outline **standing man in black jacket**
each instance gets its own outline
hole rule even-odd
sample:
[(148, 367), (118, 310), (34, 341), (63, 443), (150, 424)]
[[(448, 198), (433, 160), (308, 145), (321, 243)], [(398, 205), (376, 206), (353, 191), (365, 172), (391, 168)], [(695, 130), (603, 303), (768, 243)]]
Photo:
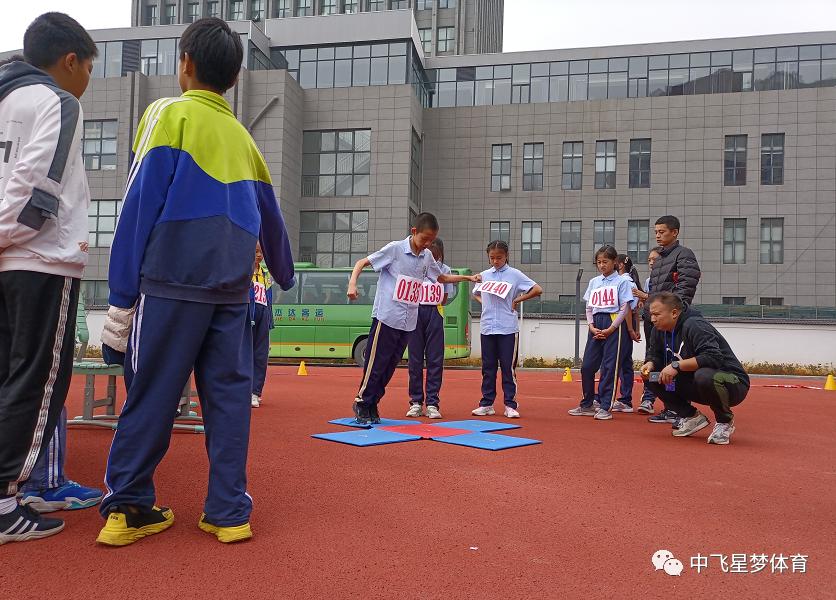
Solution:
[(732, 408), (744, 400), (750, 388), (750, 380), (743, 367), (721, 334), (696, 311), (686, 306), (678, 296), (670, 292), (652, 293), (648, 302), (654, 328), (645, 363), (641, 371), (643, 379), (650, 380), (652, 372), (658, 372), (658, 381), (649, 381), (648, 385), (654, 393), (662, 399), (666, 408), (675, 411), (678, 417), (672, 435), (678, 437), (689, 436), (710, 424), (707, 417), (693, 406), (692, 402), (710, 406), (716, 418), (716, 424), (707, 442), (711, 444), (728, 444), (735, 429)]
[[(679, 243), (680, 222), (677, 217), (670, 215), (659, 217), (655, 224), (655, 236), (660, 255), (654, 263), (650, 273), (648, 293), (663, 292), (670, 292), (678, 296), (686, 307), (692, 303), (701, 274), (697, 259), (692, 251)], [(662, 412), (649, 418), (650, 423), (674, 423), (677, 415), (666, 407)], [(643, 309), (642, 317), (646, 322), (650, 318), (649, 303)], [(652, 411), (652, 400), (645, 398), (641, 405), (649, 404), (650, 413)], [(649, 335), (646, 341), (649, 348), (653, 336)]]

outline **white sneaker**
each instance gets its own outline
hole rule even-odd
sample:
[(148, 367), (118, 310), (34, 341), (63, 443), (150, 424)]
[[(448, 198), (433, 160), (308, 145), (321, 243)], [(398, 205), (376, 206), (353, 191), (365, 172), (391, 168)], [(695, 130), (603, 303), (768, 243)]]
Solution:
[(407, 417), (416, 418), (422, 416), (422, 404), (417, 403), (413, 403), (410, 407), (406, 414)]
[(733, 434), (735, 430), (734, 421), (727, 423), (716, 423), (713, 430), (706, 443), (712, 444), (725, 445), (729, 444), (731, 435)]
[(251, 397), (251, 406), (252, 408), (256, 408), (260, 407), (261, 399), (261, 397), (254, 394), (252, 394)]
[(672, 435), (676, 437), (684, 437), (689, 436), (706, 427), (709, 425), (709, 420), (698, 409), (693, 417), (687, 418), (680, 418), (674, 425)]
[(425, 414), (428, 418), (433, 419), (441, 419), (442, 415), (440, 411), (437, 406), (433, 405), (427, 405)]
[(599, 420), (609, 420), (613, 418), (611, 412), (600, 408), (595, 411), (594, 419)]
[(614, 412), (633, 413), (633, 407), (627, 404), (620, 401), (616, 401), (611, 408), (611, 411)]
[(480, 406), (473, 410), (471, 414), (475, 416), (490, 416), (495, 414), (495, 410), (494, 410), (493, 406)]
[(596, 409), (592, 407), (587, 408), (580, 406), (574, 408), (569, 410), (568, 413), (573, 416), (589, 416), (593, 417), (596, 413)]
[(520, 418), (520, 416), (519, 412), (515, 409), (510, 407), (506, 407), (504, 411), (504, 416), (507, 418)]

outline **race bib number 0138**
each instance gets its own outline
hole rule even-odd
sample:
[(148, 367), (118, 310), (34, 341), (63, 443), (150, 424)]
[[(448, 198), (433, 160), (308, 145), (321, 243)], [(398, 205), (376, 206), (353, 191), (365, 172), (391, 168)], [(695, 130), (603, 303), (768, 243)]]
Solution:
[(443, 285), (436, 282), (424, 282), (421, 289), (421, 295), (420, 304), (425, 305), (438, 305), (442, 303), (443, 297)]
[(604, 309), (609, 308), (614, 308), (618, 306), (618, 292), (616, 286), (606, 286), (594, 290), (591, 294), (588, 305), (594, 308)]
[(507, 297), (512, 287), (512, 284), (506, 282), (496, 281), (488, 281), (482, 283), (477, 286), (475, 291), (479, 291), (481, 293), (486, 293), (494, 295), (504, 299)]
[(398, 276), (393, 295), (393, 300), (402, 303), (412, 305), (419, 305), (422, 295), (422, 280), (402, 275)]

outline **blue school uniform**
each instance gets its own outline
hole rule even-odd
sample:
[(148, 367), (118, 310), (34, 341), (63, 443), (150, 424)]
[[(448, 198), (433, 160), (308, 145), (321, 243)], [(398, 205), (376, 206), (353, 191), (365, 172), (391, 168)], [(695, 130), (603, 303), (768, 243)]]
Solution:
[(411, 332), (417, 328), (419, 305), (394, 299), (399, 276), (407, 277), (420, 283), (426, 280), (435, 282), (442, 272), (431, 252), (425, 249), (416, 255), (412, 250), (411, 237), (391, 242), (380, 250), (368, 256), (371, 266), (379, 276), (372, 313), (372, 323), (364, 355), (365, 360), (363, 376), (356, 400), (370, 407), (376, 405), (385, 393), (385, 389), (403, 355), (408, 343)]
[[(593, 339), (591, 331), (588, 336), (581, 369), (583, 394), (582, 407), (589, 408), (597, 398), (602, 409), (609, 411), (615, 398), (622, 357), (622, 349), (625, 337), (629, 339), (626, 323), (622, 322), (617, 331), (604, 340)], [(620, 310), (621, 305), (630, 303), (633, 299), (631, 282), (615, 272), (606, 277), (600, 275), (590, 280), (583, 298), (592, 309), (594, 327), (604, 330), (610, 327)], [(600, 368), (600, 381), (597, 395), (595, 391), (595, 374)]]
[[(427, 406), (438, 406), (440, 401), (439, 394), (442, 382), (445, 345), (444, 330), (444, 311), (442, 303), (445, 295), (452, 296), (455, 291), (455, 284), (443, 284), (443, 293), (437, 304), (420, 304), (416, 329), (411, 333), (408, 344), (409, 356), (409, 388), (410, 404), (422, 404), (425, 400)], [(439, 261), (439, 267), (442, 273), (451, 274), (451, 268)], [(424, 366), (426, 360), (426, 389), (424, 385)], [(429, 278), (425, 278), (425, 283), (432, 283)]]
[(274, 327), (272, 307), (272, 279), (269, 272), (264, 264), (260, 264), (253, 273), (249, 300), (250, 318), (253, 329), (253, 377), (252, 394), (261, 397), (266, 378), (269, 354), (270, 332)]
[[(618, 401), (632, 407), (632, 393), (634, 381), (633, 350), (633, 341), (629, 334), (622, 337), (621, 353), (623, 358), (621, 362), (622, 368), (620, 376), (620, 390)], [(638, 288), (630, 275), (625, 273), (621, 276), (630, 284), (631, 291)], [(638, 304), (638, 298), (633, 295), (630, 304), (630, 311), (634, 311)], [(638, 322), (634, 320), (634, 330), (637, 330)], [(633, 319), (633, 314), (631, 312), (627, 318)]]
[(483, 283), (494, 281), (508, 283), (511, 287), (504, 298), (491, 293), (473, 292), (481, 297), (482, 309), (480, 320), (482, 365), (482, 396), (479, 406), (493, 406), (496, 396), (496, 377), (498, 364), (502, 374), (504, 404), (513, 409), (517, 408), (516, 394), (517, 388), (515, 371), (518, 357), (519, 329), (518, 314), (513, 308), (513, 299), (533, 288), (537, 284), (522, 272), (506, 264), (500, 269), (492, 268), (481, 272)]

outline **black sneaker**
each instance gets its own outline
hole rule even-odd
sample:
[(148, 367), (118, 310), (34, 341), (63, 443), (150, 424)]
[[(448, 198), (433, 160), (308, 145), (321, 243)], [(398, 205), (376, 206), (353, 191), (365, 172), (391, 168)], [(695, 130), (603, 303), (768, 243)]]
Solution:
[(16, 542), (44, 538), (57, 534), (64, 529), (64, 522), (59, 519), (46, 518), (29, 506), (18, 505), (16, 509), (8, 514), (0, 515), (0, 545), (10, 542)]
[(369, 409), (370, 420), (372, 424), (381, 424), (381, 419), (378, 410), (378, 403), (372, 405)]
[(355, 423), (362, 425), (368, 425), (370, 422), (370, 410), (368, 406), (364, 403), (358, 399), (353, 402), (353, 409), (355, 416)]
[(677, 421), (677, 416), (675, 412), (665, 409), (658, 414), (648, 418), (648, 421), (652, 423), (664, 423), (673, 424)]

